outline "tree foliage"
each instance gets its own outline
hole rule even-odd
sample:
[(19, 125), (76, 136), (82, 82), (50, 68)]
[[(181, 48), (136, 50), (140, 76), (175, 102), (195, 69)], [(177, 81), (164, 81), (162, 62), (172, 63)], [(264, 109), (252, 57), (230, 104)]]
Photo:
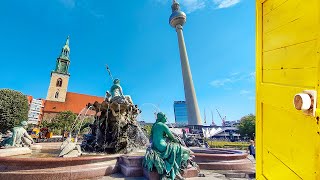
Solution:
[(247, 115), (241, 118), (239, 126), (238, 125), (240, 135), (243, 137), (247, 136), (252, 139), (254, 139), (255, 127), (255, 115), (251, 114), (250, 114), (248, 115)]
[(143, 128), (146, 134), (145, 134), (149, 139), (151, 135), (151, 133), (152, 125), (146, 125), (144, 126), (143, 127)]
[(22, 121), (27, 121), (28, 119), (28, 108), (29, 110), (27, 96), (22, 94), (23, 93), (14, 90), (8, 89), (1, 89), (0, 92), (0, 128), (1, 132), (5, 132), (10, 129), (17, 125)]
[(82, 120), (84, 121), (80, 124), (78, 125), (82, 127), (80, 127), (80, 132), (81, 134), (85, 134), (89, 133), (90, 129), (89, 125), (92, 124), (93, 124), (94, 120), (94, 117), (86, 117)]
[(60, 112), (49, 122), (43, 121), (41, 125), (42, 127), (46, 127), (48, 128), (56, 134), (61, 134), (62, 130), (70, 131), (75, 120), (77, 116), (77, 115), (70, 111), (63, 111), (65, 112)]

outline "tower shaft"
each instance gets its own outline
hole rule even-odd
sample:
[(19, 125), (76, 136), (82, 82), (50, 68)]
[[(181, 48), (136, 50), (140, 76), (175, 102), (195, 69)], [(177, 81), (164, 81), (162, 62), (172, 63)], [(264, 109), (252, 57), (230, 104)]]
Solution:
[(178, 38), (178, 42), (179, 46), (180, 56), (182, 71), (184, 86), (185, 98), (187, 106), (188, 112), (188, 125), (201, 125), (201, 118), (195, 91), (191, 72), (187, 53), (183, 34), (183, 27), (180, 25), (176, 25), (176, 30)]

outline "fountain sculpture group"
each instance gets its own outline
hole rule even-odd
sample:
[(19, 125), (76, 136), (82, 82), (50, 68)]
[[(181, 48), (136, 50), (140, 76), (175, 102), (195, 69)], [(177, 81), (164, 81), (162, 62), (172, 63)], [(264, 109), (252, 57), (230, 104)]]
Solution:
[(145, 147), (149, 143), (146, 137), (139, 126), (136, 118), (141, 112), (137, 105), (134, 105), (132, 100), (130, 96), (124, 95), (121, 87), (119, 79), (114, 79), (112, 88), (107, 93), (105, 100), (101, 103), (96, 102), (92, 104), (88, 104), (88, 107), (92, 106), (96, 113), (97, 114), (94, 123), (88, 126), (91, 128), (91, 133), (84, 136), (84, 140), (81, 146), (84, 151), (93, 152), (120, 153), (127, 153), (132, 151), (137, 148)]

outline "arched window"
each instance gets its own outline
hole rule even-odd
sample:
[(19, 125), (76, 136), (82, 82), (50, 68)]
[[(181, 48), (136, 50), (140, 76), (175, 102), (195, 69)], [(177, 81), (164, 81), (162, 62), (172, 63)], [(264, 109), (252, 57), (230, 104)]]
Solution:
[(62, 79), (60, 78), (58, 79), (57, 80), (56, 85), (57, 87), (61, 87), (62, 85)]
[(55, 98), (58, 98), (59, 97), (59, 93), (58, 90), (55, 94)]
[(68, 56), (68, 51), (66, 50), (64, 50), (64, 54), (67, 58)]

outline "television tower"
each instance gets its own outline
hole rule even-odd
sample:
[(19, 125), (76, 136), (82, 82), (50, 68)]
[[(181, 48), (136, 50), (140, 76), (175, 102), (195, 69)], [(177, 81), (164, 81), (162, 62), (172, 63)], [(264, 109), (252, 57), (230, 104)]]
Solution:
[(186, 14), (180, 10), (180, 6), (178, 2), (174, 0), (171, 7), (172, 9), (172, 13), (169, 19), (169, 22), (172, 27), (175, 28), (178, 36), (178, 40), (182, 70), (183, 79), (184, 87), (185, 97), (188, 113), (188, 125), (201, 125), (202, 123), (197, 101), (196, 94), (193, 83), (192, 76), (189, 64), (188, 57), (184, 40), (183, 31), (183, 26), (186, 22)]

